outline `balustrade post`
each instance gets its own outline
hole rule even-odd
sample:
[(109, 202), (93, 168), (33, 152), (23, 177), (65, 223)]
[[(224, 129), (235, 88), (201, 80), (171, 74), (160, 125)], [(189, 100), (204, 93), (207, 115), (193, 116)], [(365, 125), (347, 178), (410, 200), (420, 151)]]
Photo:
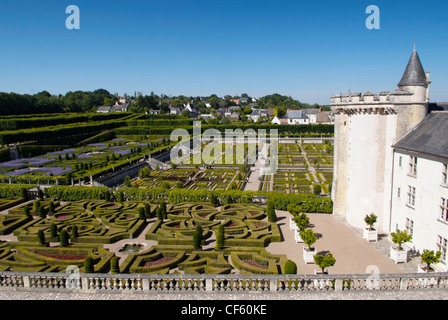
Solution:
[(271, 292), (277, 292), (277, 279), (270, 278), (269, 281), (269, 287)]
[(83, 290), (87, 290), (89, 287), (89, 278), (88, 280), (87, 276), (83, 277), (81, 277), (81, 287)]
[(406, 278), (401, 278), (400, 281), (400, 290), (407, 290), (408, 286), (408, 279)]
[(143, 278), (145, 279), (142, 279), (143, 292), (144, 291), (149, 291), (150, 288), (149, 283), (149, 279)]
[(23, 281), (24, 288), (30, 288), (31, 286), (30, 277), (27, 275), (25, 275), (22, 277)]
[(342, 291), (343, 289), (343, 279), (335, 279), (335, 283), (334, 290), (337, 291)]
[(213, 290), (213, 280), (214, 279), (209, 278), (205, 279), (205, 291), (210, 292), (214, 291)]

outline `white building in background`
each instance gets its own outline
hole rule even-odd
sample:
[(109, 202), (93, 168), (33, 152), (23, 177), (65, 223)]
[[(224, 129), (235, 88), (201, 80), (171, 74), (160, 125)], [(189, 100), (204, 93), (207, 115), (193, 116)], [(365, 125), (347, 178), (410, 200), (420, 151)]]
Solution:
[(344, 217), (349, 224), (359, 228), (365, 228), (364, 217), (368, 214), (373, 213), (378, 216), (377, 228), (380, 233), (388, 233), (395, 230), (395, 225), (391, 225), (391, 200), (393, 152), (392, 146), (407, 133), (417, 126), (427, 116), (429, 97), (429, 74), (425, 73), (416, 50), (412, 54), (397, 90), (390, 92), (383, 92), (376, 96), (372, 92), (331, 96), (331, 105), (335, 118), (334, 177), (332, 191), (332, 198), (334, 202), (334, 214)]
[(317, 118), (318, 114), (322, 111), (319, 109), (302, 109), (303, 113), (307, 116), (309, 120), (309, 124), (316, 124), (317, 122)]
[(304, 124), (310, 124), (310, 120), (308, 116), (305, 114), (304, 110), (288, 110), (285, 117), (288, 121), (288, 124), (294, 125), (297, 124), (303, 125)]
[(432, 112), (416, 127), (393, 146), (393, 168), (390, 217), (391, 221), (391, 232), (397, 229), (406, 231), (412, 235), (412, 240), (406, 245), (421, 253), (425, 249), (442, 252), (442, 261), (438, 265), (443, 271), (447, 271), (448, 220), (448, 111)]

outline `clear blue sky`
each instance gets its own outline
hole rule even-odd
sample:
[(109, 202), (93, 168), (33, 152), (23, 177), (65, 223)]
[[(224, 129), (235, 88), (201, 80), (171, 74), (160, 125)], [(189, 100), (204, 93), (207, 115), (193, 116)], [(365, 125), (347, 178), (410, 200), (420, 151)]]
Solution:
[[(252, 96), (261, 96), (274, 93), (289, 95), (304, 102), (328, 104), (330, 96), (337, 93), (394, 90), (402, 75), (412, 51), (415, 31), (418, 51), (425, 70), (431, 72), (432, 81), (431, 94), (432, 101), (448, 101), (448, 2), (440, 0), (413, 1), (397, 0), (334, 0), (330, 1), (204, 0), (185, 1), (177, 0), (124, 1), (112, 0), (0, 0), (0, 92), (32, 93), (46, 90), (55, 94), (78, 90), (90, 91), (100, 88), (119, 94), (141, 91), (146, 95), (153, 91), (157, 94), (197, 96), (215, 94), (219, 95), (247, 93)], [(65, 27), (66, 7), (73, 4), (80, 8), (80, 30), (69, 30)], [(377, 5), (380, 10), (380, 30), (369, 30), (364, 26), (368, 16), (365, 12), (368, 5)]]

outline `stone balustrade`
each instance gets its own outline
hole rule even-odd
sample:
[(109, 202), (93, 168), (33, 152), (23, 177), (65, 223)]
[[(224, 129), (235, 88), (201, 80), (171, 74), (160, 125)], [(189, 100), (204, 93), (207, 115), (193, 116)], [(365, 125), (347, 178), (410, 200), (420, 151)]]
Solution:
[(318, 274), (314, 275), (168, 275), (146, 274), (94, 274), (72, 273), (37, 273), (15, 272), (0, 272), (0, 289), (4, 288), (15, 290), (55, 290), (79, 292), (140, 292), (144, 293), (157, 292), (245, 292), (302, 292), (325, 291), (353, 291), (386, 290), (442, 289), (448, 287), (448, 273), (385, 274), (339, 275)]

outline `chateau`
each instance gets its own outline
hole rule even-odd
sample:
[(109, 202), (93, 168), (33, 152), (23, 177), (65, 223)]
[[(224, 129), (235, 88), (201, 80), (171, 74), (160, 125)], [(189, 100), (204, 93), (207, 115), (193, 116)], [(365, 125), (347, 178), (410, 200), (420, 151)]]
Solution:
[(373, 213), (379, 217), (376, 227), (380, 233), (388, 234), (397, 230), (406, 230), (414, 236), (408, 247), (420, 251), (424, 249), (441, 250), (446, 245), (448, 237), (448, 197), (447, 180), (448, 146), (446, 125), (448, 118), (448, 114), (443, 112), (430, 113), (429, 100), (430, 74), (425, 72), (415, 47), (396, 90), (377, 94), (369, 92), (331, 96), (331, 104), (335, 117), (335, 143), (334, 160), (335, 164), (332, 197), (334, 204), (334, 214), (344, 217), (349, 224), (358, 228), (365, 228), (364, 216)]

